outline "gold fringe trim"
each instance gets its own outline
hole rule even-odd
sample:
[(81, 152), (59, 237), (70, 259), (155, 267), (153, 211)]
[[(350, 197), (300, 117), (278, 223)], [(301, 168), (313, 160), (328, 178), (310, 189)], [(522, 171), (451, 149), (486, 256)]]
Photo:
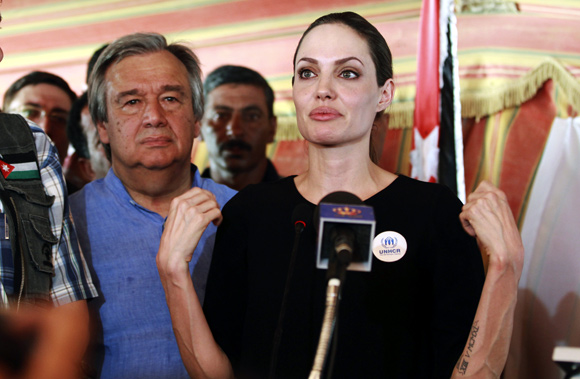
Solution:
[(295, 115), (289, 115), (284, 116), (277, 116), (277, 130), (275, 138), (276, 141), (295, 140), (299, 140), (303, 139), (297, 128), (296, 119)]
[[(462, 117), (479, 119), (506, 109), (513, 108), (531, 99), (547, 80), (551, 79), (559, 86), (566, 96), (569, 103), (575, 110), (580, 110), (580, 82), (565, 69), (562, 64), (553, 58), (548, 57), (538, 66), (520, 78), (502, 86), (496, 87), (488, 87), (468, 93), (461, 91), (461, 109)], [(393, 103), (386, 111), (389, 116), (389, 129), (399, 129), (412, 128), (414, 119), (414, 101)], [(295, 115), (278, 116), (278, 126), (276, 136), (276, 141), (291, 140), (299, 140), (303, 139), (297, 128)]]
[(393, 104), (385, 111), (389, 116), (388, 129), (397, 129), (412, 128), (414, 119), (414, 108), (415, 106), (413, 101), (406, 102), (402, 102)]
[(462, 91), (461, 96), (462, 117), (469, 118), (474, 117), (478, 120), (483, 117), (496, 113), (502, 110), (518, 106), (532, 98), (548, 79), (553, 79), (555, 83), (562, 89), (571, 105), (576, 109), (580, 109), (580, 82), (573, 77), (559, 62), (552, 58), (548, 58), (534, 69), (520, 78), (514, 81), (502, 86), (494, 88), (485, 88), (480, 91), (467, 93)]

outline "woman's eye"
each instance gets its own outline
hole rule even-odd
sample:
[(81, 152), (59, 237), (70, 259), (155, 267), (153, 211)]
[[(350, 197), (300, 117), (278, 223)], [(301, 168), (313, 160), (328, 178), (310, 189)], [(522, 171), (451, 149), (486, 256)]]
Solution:
[(306, 79), (311, 78), (315, 76), (313, 72), (310, 70), (308, 69), (304, 69), (299, 72), (300, 77)]
[(349, 70), (344, 70), (346, 71), (342, 71), (340, 74), (341, 77), (347, 79), (353, 79), (358, 77), (358, 75), (356, 72)]

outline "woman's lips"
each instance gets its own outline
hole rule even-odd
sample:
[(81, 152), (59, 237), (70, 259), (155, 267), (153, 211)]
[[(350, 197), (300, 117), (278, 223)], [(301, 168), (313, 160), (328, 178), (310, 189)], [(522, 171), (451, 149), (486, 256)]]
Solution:
[(327, 121), (336, 119), (342, 116), (338, 111), (332, 108), (328, 107), (318, 107), (311, 111), (309, 115), (310, 118), (317, 121)]

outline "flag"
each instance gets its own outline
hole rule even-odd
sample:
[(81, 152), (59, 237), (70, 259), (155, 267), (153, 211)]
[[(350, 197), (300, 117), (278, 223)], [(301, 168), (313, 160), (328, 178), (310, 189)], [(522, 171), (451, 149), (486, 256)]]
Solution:
[(463, 148), (459, 91), (459, 80), (457, 66), (457, 32), (453, 0), (424, 0), (421, 10), (417, 60), (417, 80), (415, 102), (413, 134), (413, 147), (411, 153), (411, 176), (419, 180), (444, 183), (465, 203), (465, 185), (463, 165)]
[(39, 170), (35, 158), (34, 153), (24, 153), (22, 154), (4, 154), (0, 160), (0, 171), (6, 180), (18, 179), (22, 180), (27, 179), (36, 179), (40, 178)]
[(5, 179), (9, 176), (14, 169), (14, 166), (7, 163), (1, 160), (0, 161), (0, 170)]

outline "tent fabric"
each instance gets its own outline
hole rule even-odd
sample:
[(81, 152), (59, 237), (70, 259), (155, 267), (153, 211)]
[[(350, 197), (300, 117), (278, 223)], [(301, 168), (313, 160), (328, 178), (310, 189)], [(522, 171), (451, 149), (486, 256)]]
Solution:
[[(277, 140), (292, 140), (300, 138), (295, 126), (294, 109), (291, 98), (292, 56), (301, 33), (317, 16), (334, 11), (352, 10), (368, 18), (385, 36), (393, 52), (396, 89), (394, 104), (390, 107), (389, 129), (412, 127), (416, 86), (418, 24), (421, 5), (421, 0), (297, 0), (290, 2), (273, 2), (266, 0), (246, 0), (242, 2), (229, 0), (192, 1), (180, 0), (86, 0), (82, 2), (58, 0), (5, 1), (2, 5), (2, 46), (6, 56), (0, 67), (0, 91), (4, 91), (14, 80), (32, 70), (48, 70), (64, 77), (78, 94), (85, 89), (86, 64), (91, 54), (103, 44), (122, 35), (138, 31), (154, 31), (162, 33), (171, 41), (188, 41), (199, 56), (205, 73), (222, 64), (242, 64), (256, 69), (264, 74), (276, 92), (275, 110), (281, 121)], [(518, 1), (519, 12), (486, 14), (461, 13), (457, 14), (459, 72), (461, 85), (462, 117), (481, 117), (521, 103), (535, 94), (532, 85), (526, 95), (497, 108), (498, 97), (513, 98), (502, 91), (541, 65), (547, 59), (552, 59), (577, 83), (580, 79), (580, 31), (576, 23), (580, 15), (580, 3), (563, 0), (554, 0), (548, 3), (535, 0)], [(565, 83), (552, 75), (541, 75), (535, 86), (536, 91), (548, 76), (565, 88)]]
[(554, 101), (554, 86), (552, 81), (548, 81), (534, 97), (520, 106), (506, 109), (489, 117), (485, 117), (466, 130), (465, 141), (465, 171), (467, 192), (471, 193), (482, 180), (488, 180), (495, 184), (507, 194), (508, 202), (516, 220), (521, 222), (525, 210), (524, 206), (553, 121), (556, 115), (556, 107)]
[(579, 257), (580, 235), (580, 218), (579, 214), (580, 204), (580, 123), (580, 117), (554, 118), (531, 189), (525, 218), (521, 231), (525, 252), (523, 273), (520, 282), (512, 342), (504, 375), (504, 379), (529, 378), (562, 378), (564, 373), (552, 361), (552, 353), (555, 346), (569, 346), (580, 347), (580, 261)]

